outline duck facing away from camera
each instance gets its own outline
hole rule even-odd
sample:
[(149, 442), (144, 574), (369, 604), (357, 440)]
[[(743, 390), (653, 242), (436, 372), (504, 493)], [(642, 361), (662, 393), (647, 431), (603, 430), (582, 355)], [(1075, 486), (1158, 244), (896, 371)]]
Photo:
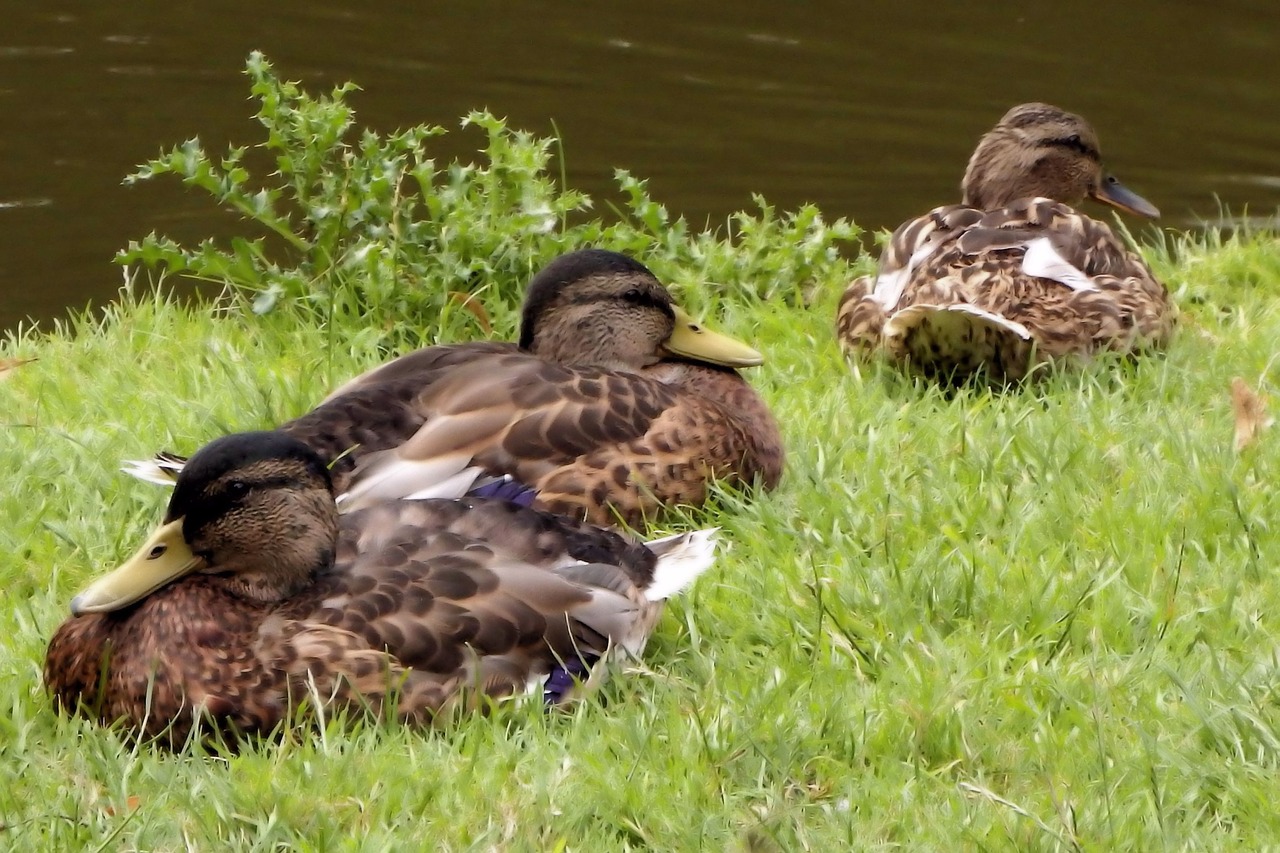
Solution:
[[(280, 427), (330, 460), (344, 510), (405, 495), (453, 496), (506, 477), (525, 487), (535, 506), (599, 523), (640, 525), (665, 507), (702, 505), (714, 480), (737, 486), (775, 487), (782, 474), (784, 452), (777, 424), (765, 403), (736, 370), (763, 362), (760, 352), (693, 322), (648, 269), (625, 254), (589, 248), (560, 256), (533, 279), (525, 295), (519, 343), (483, 342), (433, 346), (400, 357), (345, 384), (314, 410)], [(155, 463), (136, 463), (132, 471), (147, 479), (170, 482), (182, 459), (162, 454)]]
[(839, 301), (836, 333), (847, 352), (882, 351), (930, 377), (959, 382), (979, 372), (996, 382), (1023, 380), (1039, 363), (1084, 359), (1103, 351), (1126, 353), (1165, 345), (1173, 333), (1177, 313), (1166, 288), (1107, 225), (1073, 209), (1088, 197), (1145, 218), (1157, 218), (1159, 210), (1103, 172), (1096, 132), (1083, 118), (1049, 105), (1033, 103), (1012, 108), (980, 142), (963, 177), (963, 204), (938, 208), (899, 227), (882, 253), (877, 274), (854, 280)]
[(712, 530), (643, 543), (581, 522), (504, 501), (478, 499), (394, 501), (339, 515), (326, 464), (310, 447), (280, 432), (258, 432), (221, 437), (192, 456), (180, 474), (163, 524), (127, 562), (88, 587), (71, 602), (73, 615), (57, 629), (47, 650), (44, 681), (57, 706), (180, 747), (197, 727), (202, 733), (233, 736), (269, 733), (303, 706), (399, 718), (410, 723), (429, 723), (445, 712), (535, 690), (548, 704), (564, 701), (610, 651), (639, 657), (667, 599), (691, 583), (714, 560)]

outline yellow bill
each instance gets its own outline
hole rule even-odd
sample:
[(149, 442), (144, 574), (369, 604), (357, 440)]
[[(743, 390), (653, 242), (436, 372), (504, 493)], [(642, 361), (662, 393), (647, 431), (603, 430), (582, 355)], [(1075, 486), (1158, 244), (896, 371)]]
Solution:
[(139, 600), (176, 579), (188, 574), (203, 566), (204, 560), (194, 555), (183, 537), (183, 517), (158, 527), (136, 553), (115, 570), (97, 580), (73, 599), (70, 606), (73, 615), (118, 610)]
[(748, 367), (762, 364), (765, 360), (762, 354), (740, 341), (705, 328), (695, 321), (682, 308), (674, 307), (675, 323), (672, 333), (664, 343), (663, 348), (672, 355), (727, 367)]

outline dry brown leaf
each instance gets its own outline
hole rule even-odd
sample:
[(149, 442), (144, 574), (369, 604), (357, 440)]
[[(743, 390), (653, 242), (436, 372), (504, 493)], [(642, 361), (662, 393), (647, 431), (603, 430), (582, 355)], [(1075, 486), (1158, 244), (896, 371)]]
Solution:
[(0, 359), (0, 382), (9, 377), (12, 371), (19, 367), (37, 360), (36, 356), (35, 357), (21, 358)]
[(1242, 378), (1236, 377), (1232, 379), (1231, 392), (1235, 423), (1235, 450), (1239, 452), (1252, 445), (1258, 438), (1261, 432), (1273, 424), (1274, 419), (1267, 414), (1267, 401), (1247, 385)]
[[(129, 812), (136, 810), (139, 806), (141, 801), (139, 795), (130, 795), (126, 800), (125, 810)], [(109, 816), (113, 816), (118, 812), (113, 806), (107, 806), (103, 811)]]
[(476, 319), (486, 334), (492, 333), (492, 326), (489, 316), (483, 306), (472, 294), (458, 291), (450, 291), (447, 295), (448, 299), (471, 313)]

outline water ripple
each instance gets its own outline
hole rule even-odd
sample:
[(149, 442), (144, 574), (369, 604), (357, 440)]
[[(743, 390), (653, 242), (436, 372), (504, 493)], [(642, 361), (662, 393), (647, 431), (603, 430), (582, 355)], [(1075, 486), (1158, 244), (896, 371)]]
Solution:
[(62, 47), (29, 45), (27, 46), (0, 46), (0, 59), (19, 58), (43, 58), (70, 54), (74, 52), (74, 47)]
[(52, 198), (39, 197), (34, 198), (6, 200), (0, 200), (0, 210), (13, 209), (30, 209), (51, 206), (53, 202)]
[(1235, 183), (1276, 189), (1280, 189), (1280, 175), (1243, 174), (1226, 176), (1225, 180)]
[(762, 44), (780, 45), (790, 47), (799, 46), (802, 41), (798, 38), (761, 32), (746, 33), (746, 40)]

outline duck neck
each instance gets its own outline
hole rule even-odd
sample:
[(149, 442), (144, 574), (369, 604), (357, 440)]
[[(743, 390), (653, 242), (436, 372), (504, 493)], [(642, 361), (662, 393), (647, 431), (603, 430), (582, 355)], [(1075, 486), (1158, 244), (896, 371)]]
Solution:
[(1044, 197), (1075, 207), (1085, 198), (1090, 169), (1096, 169), (1096, 163), (1071, 148), (1060, 146), (1035, 147), (1012, 130), (1004, 129), (989, 133), (972, 156), (962, 183), (963, 205), (986, 211), (1003, 208), (1023, 198)]
[[(636, 372), (646, 365), (633, 363), (630, 359), (619, 357), (614, 353), (609, 352), (609, 347), (605, 345), (592, 346), (593, 340), (567, 341), (552, 340), (537, 342), (531, 350), (533, 354), (546, 361), (558, 364), (579, 367), (588, 367), (621, 372)], [(657, 361), (656, 357), (650, 361)]]
[(317, 490), (298, 497), (273, 527), (272, 535), (258, 542), (255, 547), (233, 555), (219, 555), (215, 562), (222, 587), (233, 595), (263, 603), (276, 603), (292, 598), (315, 582), (317, 576), (334, 564), (338, 534), (338, 516), (332, 495), (326, 491)]

